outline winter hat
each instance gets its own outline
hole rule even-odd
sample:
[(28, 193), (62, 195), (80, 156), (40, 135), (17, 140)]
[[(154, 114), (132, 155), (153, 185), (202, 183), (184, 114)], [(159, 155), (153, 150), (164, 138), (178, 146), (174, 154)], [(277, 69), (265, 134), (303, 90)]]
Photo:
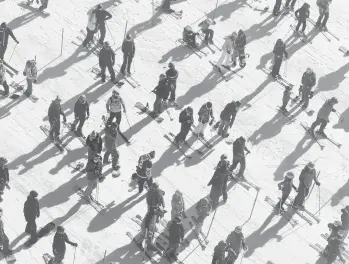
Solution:
[(57, 226), (57, 232), (61, 233), (65, 231), (64, 227), (60, 226)]
[(338, 227), (342, 225), (341, 221), (337, 220), (335, 221), (334, 221), (333, 225), (334, 223), (334, 226)]
[(162, 80), (166, 79), (166, 76), (163, 72), (159, 77), (160, 80)]
[(7, 160), (5, 157), (0, 157), (0, 164), (7, 164), (8, 161)]
[(182, 196), (182, 192), (180, 190), (176, 190), (175, 193), (176, 196)]
[(120, 95), (120, 94), (117, 90), (113, 90), (112, 93), (114, 95)]
[(241, 102), (240, 101), (236, 101), (235, 104), (238, 108), (239, 107), (241, 106)]
[(30, 193), (30, 197), (31, 196), (35, 198), (38, 197), (38, 193), (34, 190), (33, 189)]
[(292, 179), (294, 178), (294, 173), (292, 172), (287, 172), (285, 178)]
[(239, 136), (239, 141), (241, 141), (245, 143), (246, 141), (246, 140), (242, 135), (240, 138)]
[(338, 104), (338, 100), (334, 97), (333, 97), (329, 100), (332, 102), (336, 104), (337, 102)]
[(98, 4), (97, 7), (97, 9), (102, 9), (103, 8), (102, 4)]
[(97, 134), (95, 130), (93, 130), (90, 135), (90, 136), (94, 138), (95, 136), (96, 138)]
[(158, 183), (154, 182), (153, 183), (151, 186), (152, 188), (156, 189), (160, 188), (159, 187)]
[(190, 27), (189, 25), (185, 27), (185, 30), (188, 31), (193, 31), (191, 27), (191, 25)]
[(1, 23), (0, 27), (2, 28), (6, 28), (7, 26), (6, 22), (2, 22), (4, 23)]
[(151, 158), (154, 158), (155, 156), (155, 151), (154, 150), (149, 153), (149, 154)]
[(126, 36), (126, 40), (130, 41), (132, 39), (130, 34), (127, 34)]
[(57, 95), (57, 98), (56, 96), (55, 101), (60, 102), (61, 102), (61, 98)]
[(79, 96), (79, 99), (83, 99), (83, 101), (86, 101), (86, 96), (82, 94), (82, 95)]
[(109, 47), (110, 46), (108, 41), (105, 41), (103, 44), (104, 47)]
[(222, 160), (226, 160), (227, 159), (227, 155), (226, 154), (222, 154), (220, 158)]
[(212, 107), (212, 103), (211, 102), (207, 102), (206, 105), (210, 110)]
[(173, 63), (171, 61), (168, 65), (169, 68), (174, 69), (175, 67)]
[(313, 162), (309, 162), (307, 165), (308, 168), (310, 169), (314, 169), (315, 167), (314, 163)]
[(241, 226), (237, 226), (234, 231), (237, 233), (242, 233), (242, 227)]
[(174, 219), (174, 220), (176, 223), (180, 223), (182, 219), (181, 218), (178, 214)]

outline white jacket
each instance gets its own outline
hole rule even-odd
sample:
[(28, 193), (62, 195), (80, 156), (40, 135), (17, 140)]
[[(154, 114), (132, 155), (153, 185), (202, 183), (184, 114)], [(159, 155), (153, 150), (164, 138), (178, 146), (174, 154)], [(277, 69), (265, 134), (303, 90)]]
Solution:
[(125, 110), (125, 105), (123, 99), (120, 97), (114, 98), (112, 95), (108, 100), (107, 102), (107, 106), (110, 111), (114, 113), (119, 112), (121, 112), (123, 107)]
[(224, 51), (228, 53), (232, 53), (234, 48), (234, 43), (232, 39), (231, 38), (227, 38), (225, 42), (222, 47), (222, 51)]
[(89, 15), (88, 20), (87, 28), (92, 31), (95, 31), (96, 30), (97, 22), (96, 16), (94, 12), (93, 14), (92, 11)]

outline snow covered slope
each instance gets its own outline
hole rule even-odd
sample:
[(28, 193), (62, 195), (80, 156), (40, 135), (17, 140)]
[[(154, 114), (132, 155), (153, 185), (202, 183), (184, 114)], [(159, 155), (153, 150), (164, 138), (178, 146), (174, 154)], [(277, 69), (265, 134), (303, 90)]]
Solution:
[[(327, 33), (315, 32), (308, 45), (294, 38), (290, 25), (296, 23), (292, 15), (275, 18), (268, 12), (255, 11), (255, 7), (273, 6), (273, 2), (236, 0), (219, 1), (215, 11), (216, 0), (199, 0), (179, 1), (172, 8), (184, 11), (183, 19), (179, 20), (170, 15), (153, 13), (153, 8), (160, 3), (141, 0), (118, 1), (108, 0), (101, 4), (115, 16), (108, 23), (107, 38), (116, 52), (117, 62), (122, 63), (121, 45), (126, 23), (128, 32), (135, 36), (136, 54), (132, 69), (134, 78), (142, 84), (134, 89), (127, 83), (119, 90), (125, 101), (131, 129), (123, 116), (121, 128), (136, 141), (129, 148), (121, 140), (120, 153), (121, 177), (116, 179), (109, 176), (99, 187), (99, 198), (107, 207), (105, 214), (99, 214), (90, 206), (80, 201), (73, 188), (76, 184), (84, 188), (87, 183), (84, 174), (72, 173), (67, 164), (76, 161), (85, 161), (87, 149), (63, 127), (63, 139), (68, 142), (73, 151), (62, 154), (45, 136), (38, 126), (48, 122), (46, 117), (49, 104), (57, 95), (61, 96), (63, 109), (70, 121), (74, 119), (73, 106), (80, 94), (85, 94), (91, 108), (91, 116), (84, 128), (86, 134), (93, 130), (101, 131), (101, 117), (105, 112), (105, 103), (114, 88), (110, 83), (101, 84), (90, 69), (98, 64), (97, 57), (78, 48), (72, 41), (79, 43), (80, 30), (86, 28), (87, 12), (100, 2), (94, 0), (60, 1), (49, 1), (48, 17), (15, 1), (5, 0), (0, 3), (0, 16), (2, 21), (6, 21), (20, 42), (13, 54), (10, 64), (21, 72), (13, 80), (25, 83), (22, 73), (26, 60), (36, 58), (39, 70), (38, 84), (34, 86), (34, 93), (40, 100), (36, 103), (22, 97), (16, 100), (7, 98), (0, 101), (1, 154), (9, 160), (11, 190), (5, 190), (3, 203), (5, 228), (19, 263), (43, 263), (42, 254), (51, 251), (53, 236), (45, 237), (29, 250), (20, 246), (25, 243), (23, 205), (29, 192), (34, 189), (38, 192), (42, 213), (37, 222), (39, 227), (51, 221), (64, 226), (71, 240), (79, 242), (74, 263), (101, 263), (106, 249), (105, 263), (140, 263), (143, 256), (126, 235), (126, 230), (136, 234), (139, 227), (130, 219), (137, 214), (144, 215), (146, 210), (144, 196), (137, 196), (128, 192), (128, 183), (139, 156), (152, 150), (156, 151), (153, 173), (166, 195), (166, 203), (169, 211), (171, 198), (176, 188), (184, 192), (188, 210), (192, 209), (197, 201), (209, 193), (207, 185), (221, 154), (226, 153), (232, 159), (232, 147), (207, 129), (206, 137), (211, 138), (215, 145), (213, 150), (206, 150), (203, 156), (193, 153), (193, 159), (187, 161), (163, 136), (166, 132), (179, 132), (178, 111), (170, 109), (173, 121), (163, 112), (164, 123), (157, 124), (133, 106), (138, 101), (152, 105), (155, 97), (150, 91), (156, 86), (159, 76), (170, 61), (174, 62), (179, 72), (177, 88), (177, 102), (181, 105), (189, 105), (193, 107), (197, 123), (197, 113), (203, 102), (212, 101), (216, 120), (225, 104), (233, 100), (241, 100), (243, 106), (231, 131), (231, 138), (246, 136), (251, 153), (247, 158), (246, 177), (260, 188), (252, 216), (249, 220), (257, 192), (253, 189), (247, 190), (238, 184), (229, 183), (229, 201), (219, 208), (212, 221), (213, 213), (208, 217), (203, 228), (204, 233), (209, 232), (209, 244), (203, 252), (195, 239), (178, 257), (186, 263), (210, 263), (214, 246), (223, 239), (238, 225), (242, 225), (249, 249), (245, 254), (244, 264), (255, 263), (295, 264), (318, 263), (318, 253), (308, 244), (327, 244), (320, 234), (327, 232), (327, 223), (339, 218), (341, 208), (348, 203), (349, 190), (348, 177), (349, 132), (348, 81), (349, 61), (338, 49), (341, 44), (349, 48), (347, 1), (337, 0), (332, 3), (328, 29), (341, 39), (338, 41)], [(223, 44), (225, 36), (240, 29), (245, 29), (248, 43), (246, 52), (252, 55), (247, 60), (247, 66), (239, 72), (244, 78), (235, 77), (226, 83), (211, 67), (208, 60), (217, 60), (220, 55), (218, 51), (214, 54), (205, 46), (202, 50), (208, 55), (200, 57), (178, 43), (184, 27), (189, 24), (196, 30), (199, 22), (207, 16), (216, 18), (215, 41), (218, 46)], [(300, 224), (294, 228), (282, 218), (271, 215), (272, 209), (263, 199), (268, 195), (276, 201), (279, 196), (276, 185), (290, 169), (297, 175), (295, 181), (297, 186), (299, 173), (308, 161), (314, 161), (320, 173), (321, 189), (315, 188), (306, 206), (313, 213), (321, 207), (319, 224), (307, 225), (298, 215), (293, 216)], [(292, 91), (297, 95), (301, 77), (307, 67), (312, 67), (318, 78), (314, 97), (308, 107), (315, 112), (310, 117), (303, 111), (296, 110), (296, 120), (291, 123), (276, 111), (282, 100), (283, 87), (272, 80), (259, 68), (271, 66), (273, 46), (278, 38), (285, 39), (290, 57), (282, 66), (281, 72), (295, 87)], [(322, 142), (325, 146), (324, 151), (306, 134), (299, 122), (312, 123), (324, 100), (336, 95), (339, 101), (336, 109), (344, 123), (334, 113), (327, 128), (329, 136), (343, 145), (339, 148), (327, 141)], [(65, 263), (73, 263), (75, 249), (68, 247)], [(316, 21), (318, 14), (315, 0), (311, 0), (311, 18)], [(15, 45), (10, 39), (5, 59), (9, 61)], [(190, 136), (194, 149), (203, 145)], [(64, 30), (63, 51), (61, 56), (62, 29)], [(298, 0), (296, 7), (300, 7), (304, 1)], [(309, 23), (307, 32), (313, 28)]]

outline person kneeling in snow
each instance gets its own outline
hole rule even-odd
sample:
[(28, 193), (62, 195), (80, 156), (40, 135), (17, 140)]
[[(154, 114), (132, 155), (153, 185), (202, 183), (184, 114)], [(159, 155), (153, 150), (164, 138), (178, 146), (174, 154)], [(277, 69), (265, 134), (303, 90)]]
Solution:
[(199, 33), (195, 33), (189, 25), (183, 29), (182, 38), (183, 36), (183, 41), (188, 45), (192, 47), (196, 48), (196, 36), (200, 34)]

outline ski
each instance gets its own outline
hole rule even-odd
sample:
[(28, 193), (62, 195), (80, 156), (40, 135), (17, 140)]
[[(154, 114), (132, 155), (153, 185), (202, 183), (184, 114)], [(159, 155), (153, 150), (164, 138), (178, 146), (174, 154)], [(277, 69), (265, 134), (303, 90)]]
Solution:
[[(183, 144), (184, 145), (194, 151), (201, 155), (205, 154), (204, 153), (198, 149), (195, 149), (191, 146), (190, 145), (187, 141), (184, 141)], [(169, 132), (169, 136), (170, 134), (174, 139), (175, 135), (171, 132)]]
[(213, 148), (213, 145), (208, 142), (205, 138), (198, 136), (195, 132), (195, 128), (196, 128), (193, 124), (190, 128), (190, 130), (194, 136), (202, 142), (203, 145), (204, 143), (205, 147), (209, 148)]
[[(115, 81), (112, 82), (119, 88), (121, 88), (124, 84), (125, 83), (120, 80), (124, 78), (123, 77), (121, 73), (120, 72), (117, 76), (116, 74)], [(101, 78), (101, 70), (99, 68), (95, 67), (93, 67), (91, 71), (92, 73), (96, 74), (95, 78), (94, 79), (96, 80)], [(106, 74), (106, 77), (110, 78), (110, 76)]]
[(28, 96), (24, 93), (24, 85), (21, 85), (12, 81), (10, 85), (9, 86), (23, 93), (23, 95), (27, 96), (34, 104), (35, 103), (40, 99), (33, 95)]
[(268, 196), (266, 196), (264, 201), (265, 201), (270, 205), (272, 206), (274, 210), (277, 214), (282, 216), (283, 217), (290, 223), (292, 227), (296, 227), (298, 225), (298, 221), (293, 219), (292, 216), (283, 209), (282, 208), (280, 212), (278, 207), (277, 209), (276, 206), (277, 204)]
[(195, 47), (195, 48), (191, 46), (186, 43), (181, 39), (178, 39), (178, 42), (182, 43), (180, 44), (189, 48), (200, 58), (202, 58), (202, 56), (207, 56), (207, 53), (204, 52), (197, 47)]
[[(143, 222), (143, 217), (139, 215), (137, 215), (131, 219), (136, 222), (141, 228), (142, 220)], [(162, 232), (163, 233), (161, 233), (157, 231), (156, 232), (160, 234), (161, 238), (162, 239), (167, 243), (166, 241), (168, 241), (169, 237), (168, 235)], [(160, 222), (163, 227), (166, 228), (167, 228), (167, 224), (163, 225), (164, 223), (165, 222)]]
[[(224, 65), (221, 66), (229, 72), (232, 72), (234, 75), (233, 76), (235, 75), (241, 78), (243, 78), (243, 75), (240, 74), (236, 71), (231, 68)], [(228, 78), (228, 80), (232, 79), (234, 77), (229, 77), (231, 78)]]
[[(280, 84), (284, 86), (285, 87), (289, 86), (294, 87), (294, 85), (289, 82), (284, 78), (281, 75), (276, 78), (272, 78)], [(268, 76), (272, 77), (271, 75), (271, 71), (267, 69), (263, 68), (260, 69), (267, 74), (268, 74)]]
[(19, 71), (14, 68), (4, 61), (3, 60), (3, 64), (8, 68), (16, 75), (18, 75)]
[(91, 47), (91, 46), (87, 48), (86, 48), (82, 45), (82, 43), (84, 40), (82, 37), (78, 36), (77, 35), (77, 39), (82, 42), (81, 43), (81, 44), (75, 43), (77, 42), (71, 41), (71, 42), (81, 48), (91, 52), (98, 57), (99, 57), (99, 53), (102, 47), (97, 45), (95, 47)]
[[(310, 246), (311, 247), (316, 250), (319, 254), (319, 255), (324, 257), (325, 259), (326, 257), (324, 253), (325, 248), (320, 245), (317, 243), (315, 244), (309, 244)], [(337, 260), (333, 263), (336, 264), (341, 264), (343, 263), (338, 260)]]
[(182, 150), (182, 149), (179, 145), (174, 142), (174, 139), (171, 139), (169, 135), (167, 134), (165, 134), (164, 137), (169, 141), (182, 153), (185, 158), (192, 159), (192, 157), (191, 156), (186, 154), (184, 150)]
[[(313, 222), (303, 214), (301, 213), (300, 212), (300, 211), (293, 208), (292, 209), (292, 211), (296, 213), (299, 216), (311, 226), (313, 225)], [(285, 202), (286, 205), (290, 207), (292, 207), (292, 204), (292, 203)]]
[[(119, 72), (122, 78), (126, 80), (133, 88), (136, 88), (140, 86), (140, 83), (133, 78), (130, 74), (122, 74), (119, 69)], [(117, 64), (119, 68), (120, 69), (121, 69), (121, 65), (119, 64)]]
[(165, 14), (169, 14), (175, 18), (179, 20), (180, 18), (181, 20), (183, 16), (183, 12), (182, 10), (178, 11), (173, 10), (173, 9), (168, 10), (171, 12), (165, 12)]
[(334, 145), (339, 148), (343, 145), (333, 140), (326, 135), (325, 137), (322, 135), (317, 132), (319, 131), (316, 131), (316, 134), (322, 137), (321, 138), (321, 139), (325, 139), (327, 140)]
[(220, 68), (221, 67), (219, 67), (214, 63), (211, 61), (208, 62), (213, 66), (214, 70), (221, 74), (222, 77), (226, 82), (230, 80), (231, 79), (226, 78), (228, 77), (224, 75), (226, 74), (222, 72)]
[(145, 113), (150, 117), (156, 121), (157, 123), (161, 123), (164, 119), (163, 118), (159, 116), (155, 116), (152, 111), (150, 111), (148, 107), (147, 108), (148, 104), (145, 106), (141, 103), (140, 102), (136, 102), (135, 107), (139, 109), (144, 113)]
[(318, 139), (314, 133), (310, 131), (310, 129), (306, 124), (300, 123), (301, 125), (306, 131), (315, 141), (320, 146), (321, 150), (323, 150), (325, 146), (320, 143)]
[(131, 240), (139, 249), (140, 251), (144, 252), (144, 253), (151, 262), (153, 264), (157, 264), (157, 261), (155, 260), (154, 259), (147, 251), (147, 250), (144, 249), (142, 245), (140, 245), (138, 241), (135, 238), (130, 232), (127, 232), (126, 234)]
[(65, 147), (60, 143), (56, 141), (51, 139), (50, 137), (50, 133), (47, 127), (43, 126), (40, 126), (40, 128), (51, 141), (61, 152), (64, 152), (64, 149), (67, 147)]
[[(294, 30), (294, 34), (299, 38), (301, 38), (301, 41), (304, 43), (308, 43), (308, 41), (307, 37), (303, 32), (303, 35), (299, 34), (300, 33), (296, 31), (296, 27), (292, 24), (289, 26), (293, 29), (291, 30)], [(309, 43), (311, 43), (310, 41)]]
[[(200, 237), (202, 242), (206, 244), (207, 246), (209, 243), (209, 241), (206, 236), (202, 231), (201, 229), (199, 233), (195, 231), (197, 234), (199, 238), (199, 235), (203, 236), (201, 237)], [(196, 226), (197, 224), (197, 218), (195, 216), (191, 216), (191, 218), (195, 224)]]
[(43, 253), (43, 258), (45, 262), (45, 264), (47, 264), (51, 263), (53, 258), (50, 254), (46, 253), (44, 255)]
[[(342, 249), (342, 255), (344, 255), (348, 260), (349, 256), (349, 252), (346, 248), (348, 245), (349, 244), (343, 241), (340, 248)], [(321, 234), (321, 237), (325, 239), (327, 241), (328, 241), (329, 235), (328, 233), (324, 234)]]
[(229, 176), (230, 178), (230, 179), (235, 181), (247, 190), (249, 191), (251, 187), (257, 190), (257, 192), (260, 188), (252, 183), (248, 181), (243, 177), (244, 178), (238, 177), (234, 172)]
[(277, 107), (278, 114), (279, 113), (283, 115), (283, 116), (289, 119), (289, 123), (288, 121), (289, 124), (295, 121), (295, 116), (293, 115), (289, 115), (289, 112), (286, 110), (282, 110), (281, 107)]
[(84, 164), (82, 162), (79, 162), (75, 163), (70, 163), (67, 165), (75, 170), (73, 172), (79, 171), (81, 172), (85, 172)]
[[(317, 217), (312, 213), (308, 210), (304, 208), (298, 208), (298, 211), (304, 212), (305, 213), (311, 217), (318, 223), (320, 223), (320, 219)], [(293, 203), (293, 199), (292, 201), (291, 197), (288, 197), (287, 201), (290, 202), (291, 206)]]
[(89, 203), (98, 213), (103, 213), (101, 212), (105, 209), (104, 205), (103, 205), (96, 200), (95, 199), (91, 199), (85, 196), (84, 193), (84, 192), (80, 187), (76, 186), (74, 188), (76, 193), (83, 199)]
[(342, 46), (340, 46), (339, 49), (339, 51), (343, 52), (345, 56), (348, 55), (349, 55), (349, 51), (346, 47)]
[(75, 132), (77, 131), (73, 131), (71, 130), (72, 128), (72, 124), (69, 122), (63, 122), (63, 125), (67, 128), (72, 132), (74, 133), (74, 134), (85, 147), (86, 145), (86, 137), (84, 135), (80, 135)]

